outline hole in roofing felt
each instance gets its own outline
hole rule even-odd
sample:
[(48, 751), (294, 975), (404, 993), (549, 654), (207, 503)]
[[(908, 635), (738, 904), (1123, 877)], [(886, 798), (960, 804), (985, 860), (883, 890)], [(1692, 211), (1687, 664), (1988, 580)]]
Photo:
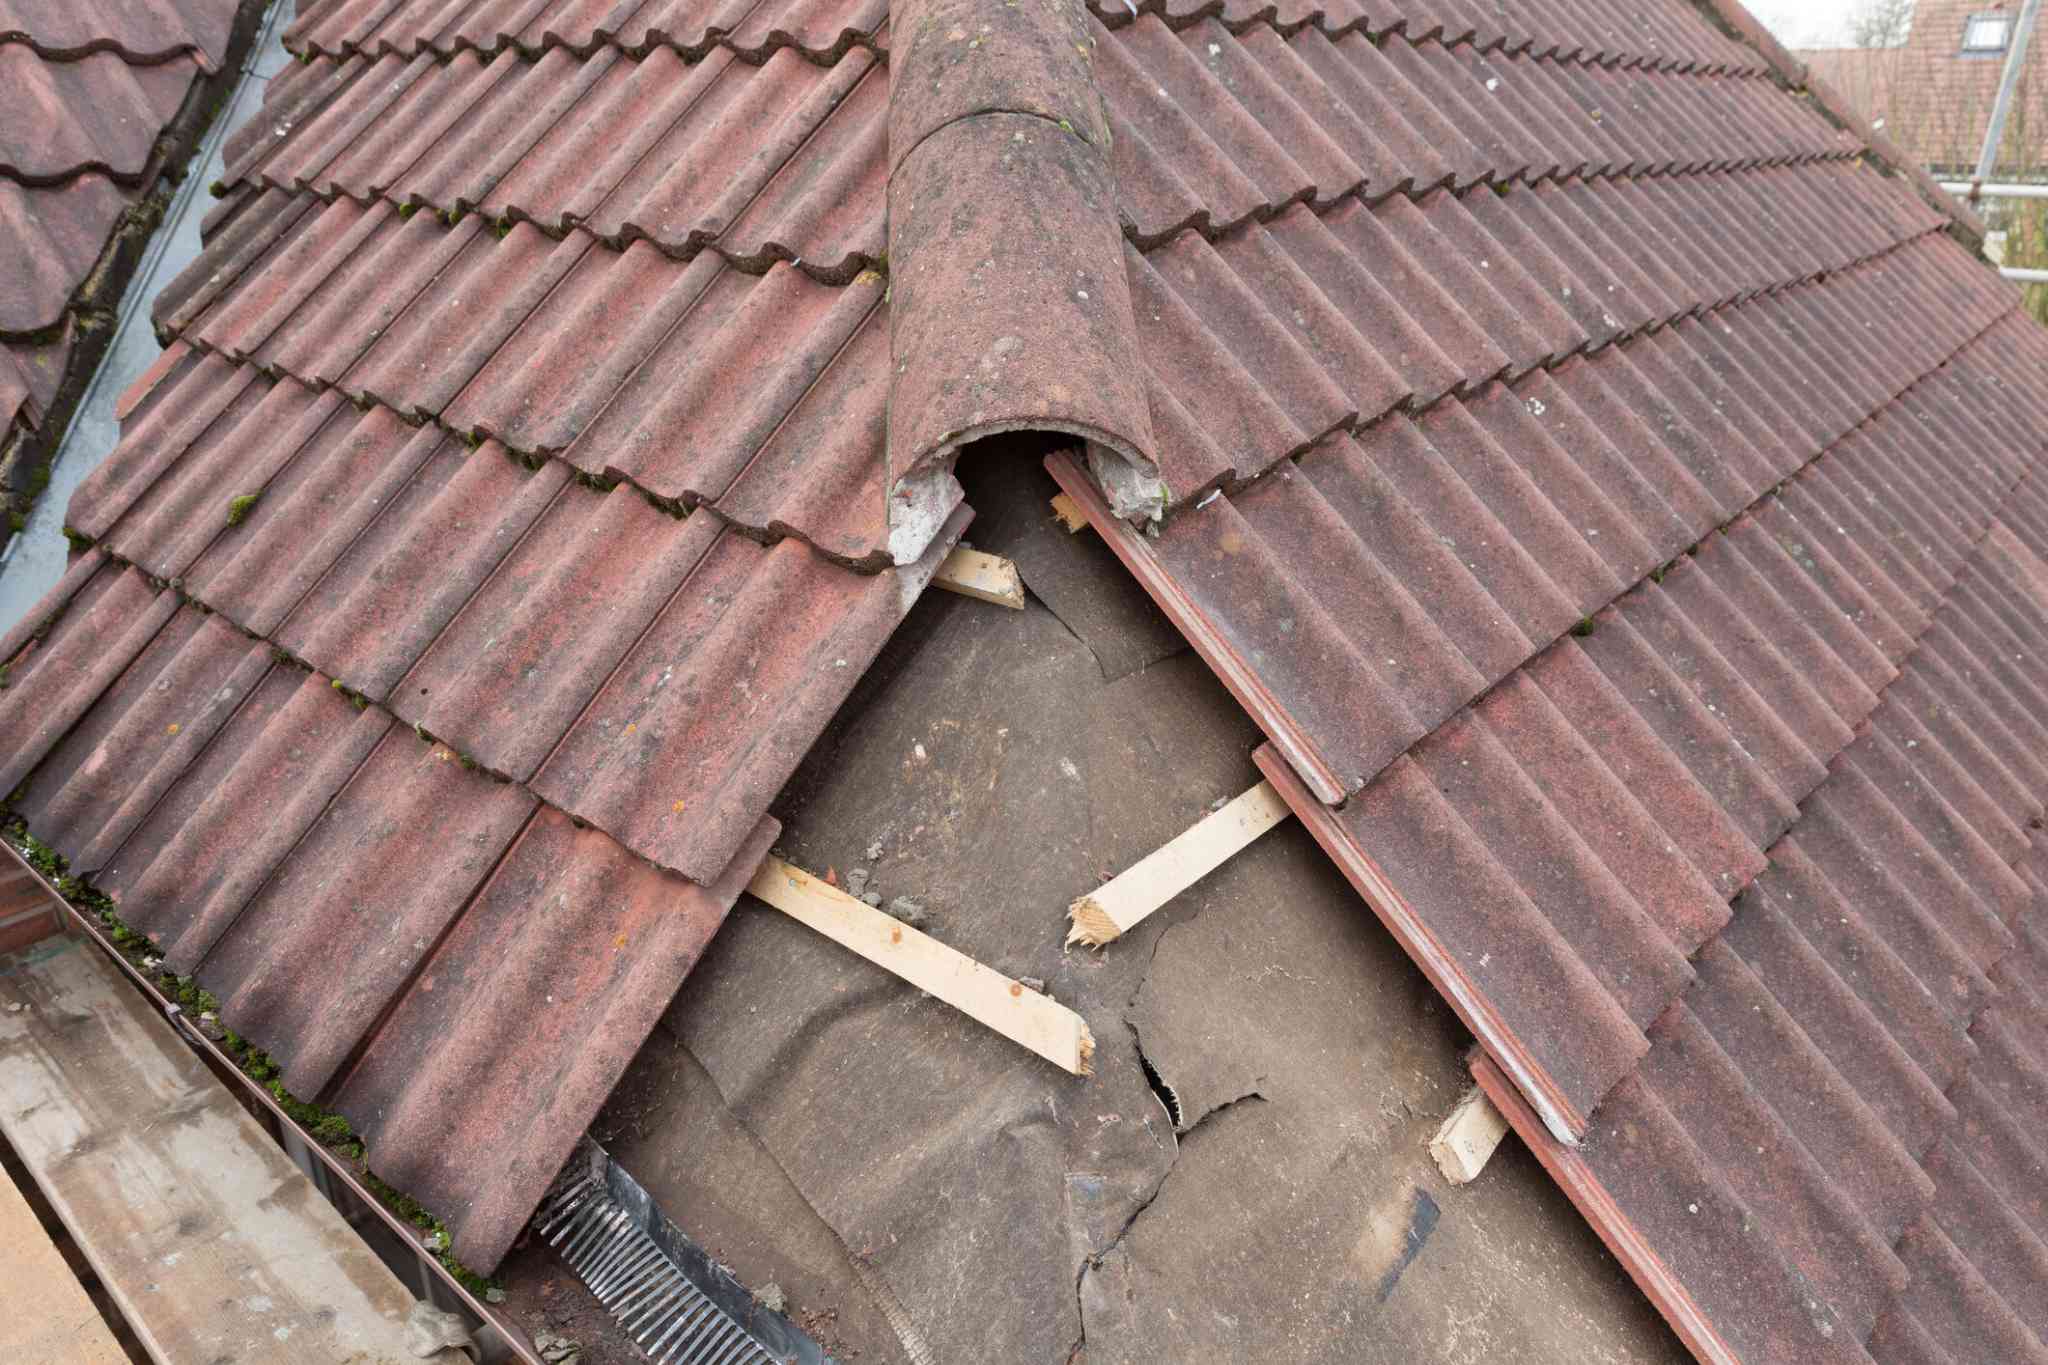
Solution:
[(1147, 1082), (1166, 1110), (1175, 1130), (1180, 1132), (1183, 1122), (1183, 1110), (1176, 1092), (1164, 1079), (1145, 1054), (1141, 1043), (1138, 1048), (1138, 1056)]

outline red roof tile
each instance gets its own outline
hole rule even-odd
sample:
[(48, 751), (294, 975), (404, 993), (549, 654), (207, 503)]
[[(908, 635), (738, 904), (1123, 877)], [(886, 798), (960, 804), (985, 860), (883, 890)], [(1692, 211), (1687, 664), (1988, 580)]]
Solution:
[(9, 341), (31, 341), (61, 325), (73, 293), (97, 263), (111, 230), (138, 193), (96, 172), (86, 171), (58, 185), (34, 186), (0, 177), (0, 231), (13, 246), (17, 266), (0, 285), (0, 336)]
[(789, 46), (815, 59), (834, 60), (856, 45), (873, 45), (888, 12), (881, 0), (774, 0), (770, 4), (738, 3), (712, 7), (672, 0), (494, 0), (479, 5), (463, 0), (328, 0), (306, 8), (287, 32), (285, 44), (293, 50), (329, 56), (433, 53), (446, 58), (464, 50), (492, 54), (509, 49), (536, 56), (558, 46), (586, 56), (608, 46), (638, 55), (660, 45), (694, 59), (722, 47), (755, 59)]
[(74, 312), (88, 304), (110, 309), (126, 279), (117, 239), (130, 211), (202, 120), (202, 82), (226, 57), (237, 6), (230, 0), (184, 0), (143, 6), (95, 0), (58, 4), (8, 0), (0, 5), (0, 450), (18, 430), (32, 435), (44, 427), (61, 391), (78, 386), (99, 351), (97, 340), (74, 353)]
[(189, 54), (209, 71), (220, 64), (236, 17), (235, 7), (212, 0), (152, 0), (144, 5), (127, 0), (0, 0), (0, 43), (20, 43), (46, 59), (73, 60), (103, 52), (116, 53), (133, 65), (151, 65)]
[(131, 66), (115, 52), (99, 53), (68, 62), (47, 61), (23, 44), (0, 44), (0, 174), (26, 185), (58, 184), (88, 169), (129, 180), (144, 172), (157, 134), (178, 110), (198, 68), (197, 58), (182, 56), (155, 66)]

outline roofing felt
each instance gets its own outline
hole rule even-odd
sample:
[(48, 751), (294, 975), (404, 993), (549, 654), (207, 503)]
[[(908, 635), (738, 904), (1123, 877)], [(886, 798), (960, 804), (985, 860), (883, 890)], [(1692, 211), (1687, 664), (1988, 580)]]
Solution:
[[(75, 4), (0, 4), (0, 262), (0, 435), (18, 422), (29, 431), (40, 427), (67, 378), (85, 292), (96, 276), (118, 276), (118, 232), (166, 165), (184, 126), (193, 122), (201, 80), (219, 68), (228, 50), (237, 7), (228, 0), (177, 0), (173, 3), (134, 5), (101, 1)], [(119, 293), (120, 279), (100, 280), (100, 305)]]
[[(1564, 1157), (1650, 1070), (1788, 851), (1882, 828), (1976, 887), (2025, 850), (2025, 780), (1993, 792), (1976, 773), (2011, 737), (1953, 719), (1983, 691), (1981, 650), (1939, 614), (2038, 455), (2040, 336), (1951, 233), (1972, 227), (1787, 84), (1785, 66), (1686, 4), (1517, 6), (1512, 30), (1452, 4), (1373, 21), (1337, 10), (997, 8), (944, 0), (895, 12), (802, 3), (724, 15), (647, 6), (370, 2), (313, 7), (292, 31), (305, 62), (271, 83), (263, 116), (235, 137), (203, 258), (158, 301), (166, 356), (128, 399), (123, 443), (73, 500), (71, 524), (96, 546), (1, 657), (14, 659), (0, 791), (26, 783), (13, 807), (227, 1002), (225, 1020), (283, 1060), (287, 1085), (352, 1117), (379, 1172), (446, 1214), (465, 1259), (493, 1264), (773, 833), (766, 807), (963, 526), (949, 463), (975, 436), (1021, 426), (1084, 438), (1060, 477), (1275, 742), (1261, 761), (1538, 1111)], [(1656, 1244), (1719, 1341), (1770, 1356), (1808, 1280), (1844, 1297), (1800, 1319), (1842, 1350), (1881, 1317), (1854, 1258), (1822, 1265), (1787, 1231), (1742, 1293), (1715, 1297), (1709, 1253)], [(1934, 797), (1798, 825), (1893, 697)], [(445, 1110), (447, 1078), (552, 1098), (544, 1123)], [(1868, 989), (1911, 996), (1961, 930), (1945, 926)], [(570, 1057), (565, 1030), (528, 1027), (556, 982), (603, 1044)], [(522, 891), (561, 895), (508, 958), (497, 927)], [(1941, 1031), (1896, 1002), (1841, 1029), (1906, 1028), (1935, 1057)], [(570, 984), (639, 972), (656, 1004), (626, 1009)], [(1904, 911), (1830, 971), (1853, 993), (1874, 948), (1909, 933)], [(630, 927), (669, 896), (693, 907), (667, 938)], [(1654, 1180), (1670, 1148), (1599, 1178)], [(351, 970), (320, 969), (341, 923)], [(1155, 539), (1114, 517), (1168, 512)], [(494, 1005), (453, 1010), (444, 981)], [(1971, 1012), (1994, 993), (1963, 972)]]

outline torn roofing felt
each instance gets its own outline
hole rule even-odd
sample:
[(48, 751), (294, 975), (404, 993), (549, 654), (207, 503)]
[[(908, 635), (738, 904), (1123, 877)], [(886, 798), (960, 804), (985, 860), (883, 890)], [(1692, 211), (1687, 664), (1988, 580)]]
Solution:
[(139, 244), (122, 240), (131, 213), (202, 120), (203, 83), (226, 59), (238, 10), (235, 0), (181, 0), (140, 6), (115, 0), (81, 0), (67, 4), (0, 3), (0, 451), (10, 436), (41, 436), (53, 446), (50, 419), (71, 401), (60, 394), (82, 383), (98, 348), (81, 344), (81, 329), (105, 331), (105, 319), (81, 316), (87, 308), (109, 309), (117, 301)]

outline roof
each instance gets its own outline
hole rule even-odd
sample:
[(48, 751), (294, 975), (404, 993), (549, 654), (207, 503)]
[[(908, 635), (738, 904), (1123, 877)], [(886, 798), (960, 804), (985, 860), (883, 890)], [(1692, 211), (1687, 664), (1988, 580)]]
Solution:
[(206, 80), (227, 59), (238, 8), (231, 0), (181, 0), (145, 6), (86, 0), (73, 5), (0, 4), (0, 267), (0, 446), (9, 434), (43, 431), (70, 401), (62, 395), (90, 368), (91, 334), (108, 331), (103, 313), (117, 303), (135, 247), (124, 243), (124, 227), (150, 228), (136, 211), (203, 121)]
[[(1628, 1190), (1679, 1191), (1683, 1143), (1601, 1144), (1602, 1120), (1652, 1081), (1792, 854), (1871, 842), (1914, 862), (1912, 898), (2004, 885), (1997, 921), (1920, 926), (1880, 875), (1823, 867), (1878, 923), (1801, 999), (1809, 1039), (1884, 1056), (1980, 1027), (2023, 905), (1999, 869), (2026, 850), (2030, 682), (1996, 657), (2033, 639), (2022, 588), (2044, 339), (1965, 245), (1975, 223), (1792, 83), (1799, 69), (1732, 5), (1518, 6), (1511, 32), (1454, 5), (1375, 20), (1337, 9), (1007, 7), (938, 0), (879, 11), (802, 3), (730, 17), (663, 8), (329, 0), (291, 30), (304, 57), (235, 140), (202, 257), (157, 303), (165, 358), (128, 398), (123, 441), (70, 506), (88, 550), (35, 623), (9, 637), (0, 781), (17, 811), (227, 1002), (225, 1021), (281, 1058), (287, 1084), (356, 1121), (379, 1173), (444, 1213), (466, 1260), (494, 1263), (774, 835), (767, 807), (966, 524), (952, 463), (982, 436), (1027, 429), (1079, 442), (1055, 472), (1270, 738), (1261, 765), (1510, 1078), (1531, 1138), (1695, 1349), (1768, 1356), (1787, 1343), (1852, 1359), (1881, 1320), (1948, 1332), (1928, 1300), (1968, 1275), (1930, 1251), (1916, 1281), (1863, 1254), (1917, 1223), (1937, 1187), (1900, 1166), (1868, 1228), (1817, 1242), (1801, 1210), (1865, 1198), (1813, 1129), (1721, 1182), (1771, 1240), (1734, 1281), (1707, 1224), (1628, 1202)], [(1843, 771), (1895, 712), (1933, 795), (1876, 801)], [(1818, 1094), (1853, 1116), (1863, 1070), (1839, 1063)], [(451, 1078), (507, 1100), (450, 1116)], [(1942, 1012), (1906, 1007), (1938, 967)], [(1773, 1207), (1756, 1180), (1808, 1196)], [(1937, 1093), (1979, 1073), (1924, 1073)]]

